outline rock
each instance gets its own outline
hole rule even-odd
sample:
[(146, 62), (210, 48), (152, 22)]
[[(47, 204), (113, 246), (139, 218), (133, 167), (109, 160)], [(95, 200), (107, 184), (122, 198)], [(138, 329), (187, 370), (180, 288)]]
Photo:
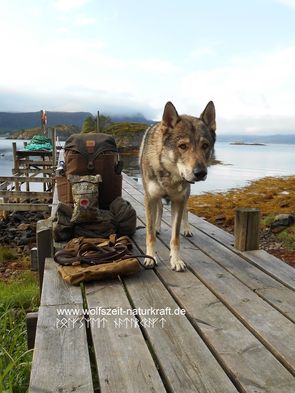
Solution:
[(22, 237), (18, 240), (17, 245), (19, 246), (28, 245), (29, 241), (30, 240), (25, 237)]
[(219, 214), (221, 215), (217, 215), (215, 219), (215, 223), (218, 224), (220, 224), (224, 222), (226, 218), (223, 214)]
[(293, 225), (295, 222), (295, 216), (290, 214), (280, 214), (276, 216), (272, 224), (271, 225), (271, 231), (274, 233), (278, 233), (282, 231), (288, 227)]
[(30, 228), (30, 224), (29, 224), (22, 223), (18, 225), (17, 230), (24, 231), (28, 230)]

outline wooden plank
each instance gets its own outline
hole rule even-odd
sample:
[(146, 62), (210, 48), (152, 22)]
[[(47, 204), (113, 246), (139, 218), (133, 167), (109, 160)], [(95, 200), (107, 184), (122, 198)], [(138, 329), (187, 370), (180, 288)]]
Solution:
[[(295, 300), (294, 293), (279, 282), (277, 281), (266, 273), (258, 269), (246, 260), (218, 242), (216, 242), (202, 232), (192, 227), (191, 229), (194, 236), (190, 240), (184, 239), (182, 240), (190, 247), (192, 247), (191, 242), (196, 247), (202, 250), (205, 254), (209, 255), (219, 264), (240, 280), (251, 289), (255, 291), (262, 288), (275, 288), (279, 289), (275, 293), (276, 299), (274, 302), (274, 296), (268, 296), (270, 292), (257, 292), (262, 298), (270, 303), (286, 316), (293, 321), (295, 321)], [(169, 244), (170, 234), (170, 212), (164, 208), (163, 215), (164, 222), (169, 226), (165, 227), (162, 223), (162, 228), (166, 228), (164, 232), (162, 229), (162, 236), (166, 236), (166, 240)], [(131, 186), (126, 185), (125, 188), (136, 200), (142, 202), (142, 194), (140, 193)]]
[(26, 175), (29, 170), (30, 175), (31, 174), (46, 174), (51, 175), (55, 172), (54, 171), (51, 167), (51, 169), (47, 169), (41, 168), (37, 169), (29, 168), (30, 169), (24, 168), (20, 168), (16, 170), (12, 170), (13, 173), (21, 174), (25, 174)]
[(33, 151), (18, 150), (17, 149), (16, 154), (18, 158), (25, 157), (33, 156), (38, 157), (38, 156), (42, 157), (46, 156), (51, 157), (52, 155), (52, 151), (41, 150)]
[[(158, 274), (180, 306), (185, 309), (191, 322), (200, 333), (207, 344), (231, 377), (243, 392), (254, 392), (287, 393), (295, 390), (295, 379), (285, 368), (265, 347), (223, 304), (190, 270), (178, 275), (169, 268), (169, 250), (160, 241), (158, 245), (160, 265), (156, 268)], [(145, 230), (136, 231), (134, 238), (136, 244), (143, 250), (145, 246)], [(136, 205), (137, 210), (141, 207)]]
[(246, 258), (252, 263), (259, 268), (281, 282), (285, 285), (295, 290), (295, 269), (281, 260), (263, 250), (258, 250), (254, 251), (243, 252), (242, 255)]
[[(190, 393), (194, 391), (202, 393), (212, 392), (238, 392), (214, 357), (188, 320), (184, 315), (168, 315), (156, 318), (153, 326), (144, 328), (146, 336), (158, 362), (162, 373), (165, 377), (166, 382), (169, 387), (169, 392), (185, 392)], [(169, 310), (173, 313), (179, 308), (177, 304), (157, 277), (155, 273), (150, 270), (145, 270), (140, 275), (128, 277), (124, 280), (128, 293), (131, 298), (135, 308), (143, 310)], [(146, 316), (141, 316), (141, 321), (146, 320)]]
[(3, 181), (12, 182), (18, 181), (22, 183), (27, 182), (40, 182), (53, 183), (54, 181), (55, 180), (49, 177), (35, 177), (17, 176), (0, 176), (0, 182), (5, 182)]
[(35, 160), (31, 160), (28, 158), (24, 158), (26, 159), (19, 159), (19, 164), (20, 166), (24, 165), (41, 166), (52, 166), (53, 162), (52, 160), (45, 161)]
[(66, 304), (77, 305), (81, 305), (82, 307), (83, 302), (81, 290), (80, 286), (74, 286), (69, 284), (63, 280), (61, 276), (57, 270), (58, 264), (54, 262), (53, 258), (46, 258), (44, 271), (43, 284), (41, 303), (44, 306), (51, 305), (62, 305)]
[(21, 191), (4, 191), (0, 190), (0, 197), (13, 198), (35, 199), (33, 198), (41, 199), (51, 199), (53, 194), (51, 193), (53, 192), (37, 192), (31, 191), (33, 192)]
[(38, 203), (39, 204), (21, 203), (4, 203), (2, 204), (1, 205), (1, 210), (8, 211), (50, 211), (51, 209), (50, 205), (46, 204)]
[[(275, 279), (290, 288), (295, 289), (295, 282), (294, 269), (279, 259), (269, 254), (263, 250), (259, 250), (244, 252), (239, 252), (233, 248), (234, 242), (234, 237), (232, 234), (228, 233), (221, 229), (189, 212), (189, 220), (190, 224), (199, 230), (230, 249), (230, 250), (235, 252)], [(124, 184), (130, 185), (143, 194), (143, 190), (142, 185), (124, 174)]]
[[(238, 280), (191, 244), (187, 239), (182, 240), (186, 246), (182, 248), (182, 255), (187, 263), (188, 262), (196, 275), (245, 325), (281, 362), (289, 371), (295, 374), (295, 348), (293, 344), (295, 341), (295, 333), (294, 324), (265, 302), (252, 291), (244, 285)], [(170, 238), (169, 231), (163, 231), (160, 237), (167, 244)], [(134, 197), (135, 192), (131, 193)], [(192, 256), (192, 249), (194, 250)]]
[[(40, 306), (38, 314), (38, 319), (30, 382), (29, 393), (52, 392), (74, 392), (89, 393), (93, 392), (93, 388), (86, 332), (86, 328), (81, 328), (81, 324), (77, 317), (73, 318), (68, 317), (62, 318), (58, 316), (56, 306)], [(79, 311), (79, 308), (69, 304), (63, 306)]]
[(136, 318), (132, 315), (126, 316), (124, 313), (132, 310), (122, 285), (118, 280), (111, 280), (97, 283), (92, 285), (86, 285), (86, 297), (89, 310), (93, 308), (94, 310), (100, 307), (106, 310), (122, 310), (119, 315), (110, 315), (104, 316), (96, 315), (90, 318), (90, 324), (99, 376), (100, 390), (101, 393), (119, 393), (123, 392), (127, 393), (138, 392), (148, 393), (153, 392), (165, 393), (165, 389), (141, 331), (138, 326)]

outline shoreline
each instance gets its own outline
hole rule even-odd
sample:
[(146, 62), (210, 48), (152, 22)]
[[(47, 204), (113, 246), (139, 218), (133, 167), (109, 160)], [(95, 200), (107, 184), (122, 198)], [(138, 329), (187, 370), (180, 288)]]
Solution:
[(295, 201), (294, 197), (295, 189), (295, 176), (277, 176), (275, 177), (266, 177), (249, 182), (249, 184), (243, 187), (233, 188), (224, 192), (210, 192), (200, 195), (191, 195), (188, 204), (188, 210), (194, 214), (205, 219), (220, 228), (228, 232), (233, 233), (234, 229), (234, 222), (235, 208), (239, 207), (250, 208), (259, 208), (261, 211), (261, 229), (260, 242), (261, 248), (274, 255), (286, 262), (295, 267), (295, 226), (294, 224), (282, 229), (276, 233), (272, 228), (276, 219), (280, 215), (295, 215)]

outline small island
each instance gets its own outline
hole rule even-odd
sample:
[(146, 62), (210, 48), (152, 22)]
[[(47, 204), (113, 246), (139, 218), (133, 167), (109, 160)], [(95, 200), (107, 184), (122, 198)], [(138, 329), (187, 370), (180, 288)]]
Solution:
[(258, 146), (266, 146), (266, 144), (264, 143), (248, 142), (243, 142), (238, 141), (234, 142), (230, 142), (230, 145), (243, 145)]

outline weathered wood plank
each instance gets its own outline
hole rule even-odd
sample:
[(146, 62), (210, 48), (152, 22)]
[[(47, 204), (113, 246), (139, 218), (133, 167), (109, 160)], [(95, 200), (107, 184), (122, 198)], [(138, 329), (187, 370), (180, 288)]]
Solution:
[[(201, 393), (214, 392), (238, 392), (214, 357), (190, 323), (184, 315), (167, 315), (161, 317), (155, 318), (155, 322), (151, 328), (147, 326), (144, 330), (147, 338), (158, 362), (162, 373), (164, 376), (170, 392), (185, 392), (189, 393), (196, 391)], [(177, 304), (157, 277), (153, 271), (147, 270), (138, 275), (124, 278), (125, 285), (134, 305), (138, 309), (147, 310), (151, 309), (156, 310), (165, 310), (169, 309), (173, 313), (179, 308)], [(142, 321), (146, 320), (147, 316), (140, 316)]]
[[(183, 241), (187, 246), (182, 248), (182, 254), (189, 263), (195, 273), (226, 306), (264, 343), (272, 352), (290, 371), (295, 372), (295, 349), (292, 343), (295, 339), (295, 333), (294, 324), (284, 317), (276, 310), (266, 303), (248, 288), (225, 270), (218, 265), (211, 259), (191, 245), (185, 238)], [(167, 243), (170, 237), (168, 231), (163, 231), (160, 238)], [(194, 252), (192, 256), (192, 248), (194, 248)], [(135, 192), (131, 193), (134, 197)]]
[(1, 206), (1, 210), (8, 211), (50, 211), (51, 209), (50, 205), (42, 203), (35, 204), (25, 203), (10, 203), (6, 202), (8, 203), (2, 203)]
[(78, 305), (82, 305), (83, 303), (82, 295), (80, 286), (74, 286), (69, 284), (64, 281), (60, 275), (57, 270), (58, 264), (54, 262), (53, 258), (46, 258), (45, 264), (41, 302), (42, 306), (51, 305), (62, 305), (67, 304)]
[(55, 172), (54, 171), (51, 167), (51, 169), (46, 169), (42, 168), (38, 169), (30, 168), (29, 169), (25, 168), (19, 168), (14, 170), (11, 172), (19, 174), (23, 174), (27, 175), (28, 171), (31, 174), (46, 174), (51, 175)]
[(13, 198), (14, 198), (35, 199), (33, 198), (42, 199), (51, 199), (53, 194), (51, 193), (53, 192), (39, 192), (31, 191), (33, 192), (23, 191), (4, 191), (0, 190), (0, 197)]
[(101, 393), (119, 393), (123, 392), (127, 393), (140, 392), (146, 393), (157, 392), (166, 392), (158, 372), (140, 329), (136, 323), (136, 318), (131, 315), (124, 315), (123, 312), (131, 311), (130, 305), (123, 288), (122, 284), (117, 280), (112, 280), (86, 285), (86, 295), (88, 308), (96, 309), (100, 307), (106, 310), (121, 310), (121, 314), (102, 316), (96, 315), (90, 318), (90, 323), (99, 377)]
[[(224, 245), (244, 258), (272, 277), (289, 287), (295, 290), (295, 284), (294, 269), (279, 259), (263, 250), (259, 250), (243, 252), (239, 252), (233, 248), (234, 242), (234, 236), (217, 227), (203, 219), (189, 212), (189, 221), (192, 226)], [(143, 193), (142, 185), (124, 174), (124, 184), (128, 184), (135, 188), (139, 192)]]
[(32, 151), (20, 150), (16, 150), (16, 154), (17, 158), (26, 157), (34, 156), (36, 157), (40, 156), (41, 157), (52, 156), (52, 151), (40, 150)]
[[(89, 393), (93, 392), (93, 388), (87, 340), (85, 328), (81, 328), (81, 322), (76, 318), (58, 316), (56, 306), (40, 306), (38, 314), (38, 320), (30, 383), (29, 393), (52, 392), (74, 392)], [(72, 304), (64, 305), (64, 307), (79, 310), (79, 308), (74, 308)]]
[(26, 159), (19, 159), (19, 164), (20, 166), (24, 165), (41, 166), (52, 166), (53, 162), (52, 160), (47, 160), (43, 161), (37, 160), (32, 160), (28, 158), (24, 158)]
[(250, 262), (254, 264), (262, 270), (289, 287), (295, 290), (295, 269), (279, 259), (263, 250), (257, 250), (253, 251), (243, 252), (242, 255), (246, 258), (250, 260)]
[(18, 176), (0, 176), (0, 182), (2, 182), (6, 181), (11, 183), (17, 181), (22, 183), (27, 182), (38, 182), (53, 183), (54, 181), (54, 179), (49, 177), (43, 178), (45, 177), (36, 177)]
[[(181, 241), (191, 246), (191, 243), (211, 257), (251, 289), (255, 291), (262, 288), (273, 288), (282, 289), (275, 292), (276, 298), (275, 302), (273, 296), (268, 296), (269, 292), (264, 292), (258, 293), (261, 297), (270, 303), (286, 316), (295, 322), (295, 300), (294, 293), (279, 282), (238, 255), (228, 248), (217, 242), (202, 232), (192, 227), (191, 229), (194, 236), (189, 241), (185, 238)], [(170, 212), (166, 209), (163, 210), (163, 221), (162, 228), (166, 228), (166, 232), (162, 230), (162, 236), (166, 235), (166, 240), (169, 244), (170, 232), (170, 220), (171, 222)], [(126, 185), (125, 189), (138, 201), (142, 204), (142, 194), (136, 190), (131, 186)], [(168, 226), (164, 226), (165, 222)]]
[[(158, 245), (160, 265), (156, 268), (158, 274), (180, 306), (185, 308), (191, 322), (201, 334), (205, 341), (231, 377), (244, 392), (271, 393), (288, 393), (295, 390), (295, 379), (285, 368), (265, 347), (223, 304), (190, 270), (178, 275), (169, 268), (169, 250), (160, 241)], [(136, 244), (143, 250), (145, 246), (145, 230), (136, 231), (134, 238)]]

